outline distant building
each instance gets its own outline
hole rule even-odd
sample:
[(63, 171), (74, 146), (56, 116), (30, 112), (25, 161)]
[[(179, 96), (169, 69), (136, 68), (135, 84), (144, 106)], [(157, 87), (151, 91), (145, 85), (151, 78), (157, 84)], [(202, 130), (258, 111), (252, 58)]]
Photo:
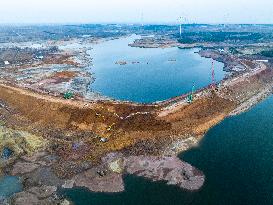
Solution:
[(261, 62), (268, 63), (268, 60), (256, 60), (256, 62)]
[(6, 65), (10, 65), (9, 61), (4, 61), (5, 66)]

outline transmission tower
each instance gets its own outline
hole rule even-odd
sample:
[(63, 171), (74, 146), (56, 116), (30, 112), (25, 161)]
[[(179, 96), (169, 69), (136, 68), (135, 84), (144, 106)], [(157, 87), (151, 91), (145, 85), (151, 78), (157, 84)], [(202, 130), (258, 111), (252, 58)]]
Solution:
[(211, 87), (215, 87), (216, 84), (215, 79), (215, 73), (214, 66), (214, 62), (212, 59), (211, 73), (211, 78), (212, 82), (211, 83)]

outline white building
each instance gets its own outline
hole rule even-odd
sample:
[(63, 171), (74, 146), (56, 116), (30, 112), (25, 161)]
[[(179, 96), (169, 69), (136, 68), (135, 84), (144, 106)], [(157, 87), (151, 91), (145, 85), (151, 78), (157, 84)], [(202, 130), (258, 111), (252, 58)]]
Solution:
[(5, 66), (6, 65), (10, 65), (9, 61), (4, 61)]
[(256, 62), (261, 62), (268, 63), (268, 60), (256, 60)]

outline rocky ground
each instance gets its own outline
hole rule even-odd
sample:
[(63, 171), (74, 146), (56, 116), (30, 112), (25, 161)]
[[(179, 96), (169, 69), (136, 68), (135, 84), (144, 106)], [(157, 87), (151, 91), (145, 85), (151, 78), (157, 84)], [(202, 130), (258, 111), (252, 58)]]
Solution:
[(8, 44), (0, 44), (0, 67), (1, 71), (0, 75), (0, 79), (18, 86), (27, 88), (37, 92), (47, 93), (53, 95), (62, 95), (67, 92), (71, 92), (76, 97), (95, 100), (97, 98), (102, 99), (104, 98), (95, 93), (88, 92), (88, 87), (94, 80), (94, 79), (90, 70), (90, 66), (92, 66), (92, 58), (88, 55), (87, 51), (91, 49), (91, 45), (97, 42), (98, 39), (90, 38), (84, 39), (72, 39), (68, 41), (40, 41), (36, 43), (30, 44), (24, 42), (22, 43), (16, 43), (16, 46)]

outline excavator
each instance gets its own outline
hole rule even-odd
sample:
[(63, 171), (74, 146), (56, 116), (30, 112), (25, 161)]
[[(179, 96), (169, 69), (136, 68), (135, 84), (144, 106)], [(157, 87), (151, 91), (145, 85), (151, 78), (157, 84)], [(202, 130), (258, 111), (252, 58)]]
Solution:
[(66, 99), (69, 100), (67, 99), (72, 99), (74, 96), (75, 95), (71, 92), (66, 92), (66, 94), (65, 92), (63, 96), (65, 100)]
[(105, 130), (110, 131), (111, 131), (113, 126), (116, 124), (114, 123), (113, 123)]

